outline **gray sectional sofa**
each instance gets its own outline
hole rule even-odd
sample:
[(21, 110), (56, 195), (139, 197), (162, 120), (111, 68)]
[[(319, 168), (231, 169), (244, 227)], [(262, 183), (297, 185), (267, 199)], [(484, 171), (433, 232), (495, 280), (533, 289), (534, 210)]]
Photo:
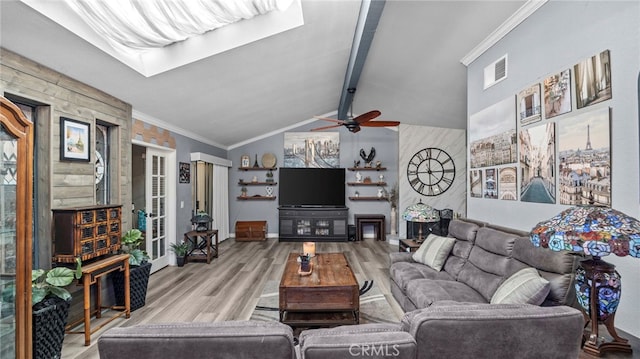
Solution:
[(455, 220), (450, 223), (448, 236), (455, 238), (455, 243), (441, 271), (437, 271), (426, 265), (414, 261), (412, 253), (390, 253), (391, 292), (405, 312), (428, 307), (437, 301), (447, 301), (481, 303), (489, 303), (493, 295), (504, 280), (523, 268), (530, 267), (535, 268), (541, 276), (550, 282), (550, 291), (541, 306), (564, 305), (575, 306), (574, 274), (578, 263), (578, 258), (565, 251), (557, 252), (535, 247), (529, 242), (528, 233), (475, 221)]
[[(151, 324), (109, 329), (98, 340), (100, 359), (112, 359), (132, 356), (137, 359), (182, 357), (221, 358), (351, 359), (355, 357), (413, 359), (460, 358), (517, 358), (521, 359), (554, 358), (578, 358), (584, 320), (581, 312), (570, 306), (575, 298), (572, 293), (573, 270), (576, 264), (574, 257), (537, 249), (520, 232), (470, 221), (453, 220), (449, 226), (449, 236), (455, 238), (455, 243), (440, 272), (413, 261), (411, 253), (391, 253), (391, 292), (406, 312), (399, 324), (365, 324), (303, 331), (299, 336), (299, 343), (295, 343), (291, 327), (275, 322), (237, 321), (206, 323)], [(549, 293), (541, 305), (523, 304), (490, 304), (493, 294), (506, 278), (526, 267), (534, 268), (549, 281)]]

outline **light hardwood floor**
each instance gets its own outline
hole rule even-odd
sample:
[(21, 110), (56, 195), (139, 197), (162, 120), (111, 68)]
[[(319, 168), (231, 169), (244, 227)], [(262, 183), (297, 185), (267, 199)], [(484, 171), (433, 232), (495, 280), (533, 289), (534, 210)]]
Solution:
[[(119, 326), (129, 326), (141, 323), (240, 320), (249, 319), (262, 292), (265, 283), (270, 280), (280, 280), (288, 254), (302, 251), (302, 243), (280, 242), (276, 239), (259, 242), (240, 242), (230, 239), (220, 243), (219, 257), (210, 263), (188, 263), (182, 268), (168, 267), (151, 275), (145, 306), (133, 312), (130, 319), (116, 319), (92, 335), (91, 346), (84, 347), (83, 335), (65, 335), (62, 355), (63, 359), (81, 359), (98, 358), (97, 339), (108, 328)], [(387, 253), (398, 250), (397, 246), (391, 245), (387, 242), (369, 239), (360, 242), (317, 243), (317, 252), (344, 252), (356, 276), (374, 281), (378, 287), (388, 298), (394, 309), (401, 315), (402, 311), (389, 292), (388, 258)], [(92, 325), (100, 324), (99, 320), (93, 319)]]
[[(220, 243), (220, 256), (209, 264), (203, 263), (189, 263), (182, 268), (168, 267), (153, 274), (150, 278), (146, 306), (133, 312), (130, 319), (116, 319), (92, 335), (91, 346), (84, 346), (84, 335), (66, 335), (62, 353), (62, 359), (98, 359), (97, 338), (108, 328), (119, 326), (132, 326), (140, 323), (245, 320), (250, 317), (266, 282), (270, 280), (280, 280), (288, 253), (302, 251), (302, 243), (279, 242), (275, 239), (259, 242), (240, 242), (230, 239)], [(398, 251), (397, 245), (391, 245), (387, 242), (368, 239), (360, 242), (326, 243), (317, 243), (317, 252), (344, 252), (357, 277), (375, 281), (376, 285), (386, 295), (394, 310), (401, 314), (402, 311), (389, 292), (388, 253)], [(606, 358), (640, 358), (640, 339), (631, 337), (634, 354), (607, 353)], [(582, 353), (579, 359), (591, 359), (595, 357)], [(99, 325), (99, 320), (93, 319), (92, 325)]]

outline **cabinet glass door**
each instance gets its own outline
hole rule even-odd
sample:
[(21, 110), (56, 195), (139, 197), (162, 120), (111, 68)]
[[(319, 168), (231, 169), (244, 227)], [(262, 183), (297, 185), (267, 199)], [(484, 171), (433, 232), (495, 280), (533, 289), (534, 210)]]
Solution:
[(0, 358), (16, 358), (16, 252), (17, 248), (16, 223), (16, 204), (17, 200), (16, 189), (17, 177), (16, 166), (18, 158), (17, 139), (10, 134), (3, 125), (0, 125), (0, 220), (0, 289), (1, 293), (0, 300)]

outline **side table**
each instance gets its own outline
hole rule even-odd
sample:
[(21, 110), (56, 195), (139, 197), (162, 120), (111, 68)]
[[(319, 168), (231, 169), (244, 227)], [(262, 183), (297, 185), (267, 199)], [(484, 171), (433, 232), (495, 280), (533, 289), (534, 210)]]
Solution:
[[(218, 246), (219, 242), (218, 237), (218, 230), (197, 231), (193, 230), (184, 234), (184, 242), (185, 242), (190, 244), (190, 248), (185, 257), (185, 262), (191, 261), (205, 261), (208, 265), (211, 261), (211, 258), (218, 258)], [(215, 237), (215, 244), (212, 243)]]
[(401, 239), (399, 242), (399, 252), (414, 252), (421, 246), (415, 240), (411, 239)]
[[(81, 282), (83, 286), (84, 296), (84, 318), (66, 326), (66, 333), (71, 334), (85, 334), (85, 346), (89, 346), (92, 333), (100, 329), (108, 323), (121, 316), (130, 317), (130, 289), (129, 254), (119, 254), (87, 264), (83, 264)], [(114, 271), (124, 271), (124, 286), (125, 306), (117, 306), (103, 307), (101, 301), (101, 287), (102, 277)], [(92, 330), (90, 324), (91, 317), (94, 313), (96, 318), (101, 318), (102, 309), (125, 310), (121, 312), (116, 312), (116, 314)], [(91, 312), (91, 285), (96, 284), (95, 310)], [(84, 322), (84, 331), (73, 331), (69, 330), (81, 322)]]

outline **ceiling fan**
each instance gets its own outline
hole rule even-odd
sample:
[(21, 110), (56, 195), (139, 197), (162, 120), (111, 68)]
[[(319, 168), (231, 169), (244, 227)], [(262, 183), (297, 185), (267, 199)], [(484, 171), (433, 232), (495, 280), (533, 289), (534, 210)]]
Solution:
[(371, 121), (380, 116), (381, 112), (377, 110), (373, 110), (347, 120), (342, 120), (316, 116), (315, 118), (326, 121), (333, 122), (336, 124), (312, 129), (310, 131), (317, 131), (324, 130), (341, 126), (345, 126), (350, 132), (355, 133), (359, 132), (361, 127), (386, 127), (397, 126), (401, 123), (397, 121)]
[(399, 126), (399, 121), (371, 121), (380, 116), (381, 112), (377, 110), (367, 112), (355, 117), (351, 113), (348, 117), (347, 112), (352, 110), (353, 99), (359, 78), (362, 70), (385, 4), (386, 0), (362, 0), (355, 33), (339, 104), (336, 119), (316, 116), (315, 118), (326, 121), (333, 122), (333, 125), (311, 129), (311, 131), (318, 131), (341, 126), (345, 126), (350, 132), (355, 133), (360, 131), (361, 127), (384, 127)]

